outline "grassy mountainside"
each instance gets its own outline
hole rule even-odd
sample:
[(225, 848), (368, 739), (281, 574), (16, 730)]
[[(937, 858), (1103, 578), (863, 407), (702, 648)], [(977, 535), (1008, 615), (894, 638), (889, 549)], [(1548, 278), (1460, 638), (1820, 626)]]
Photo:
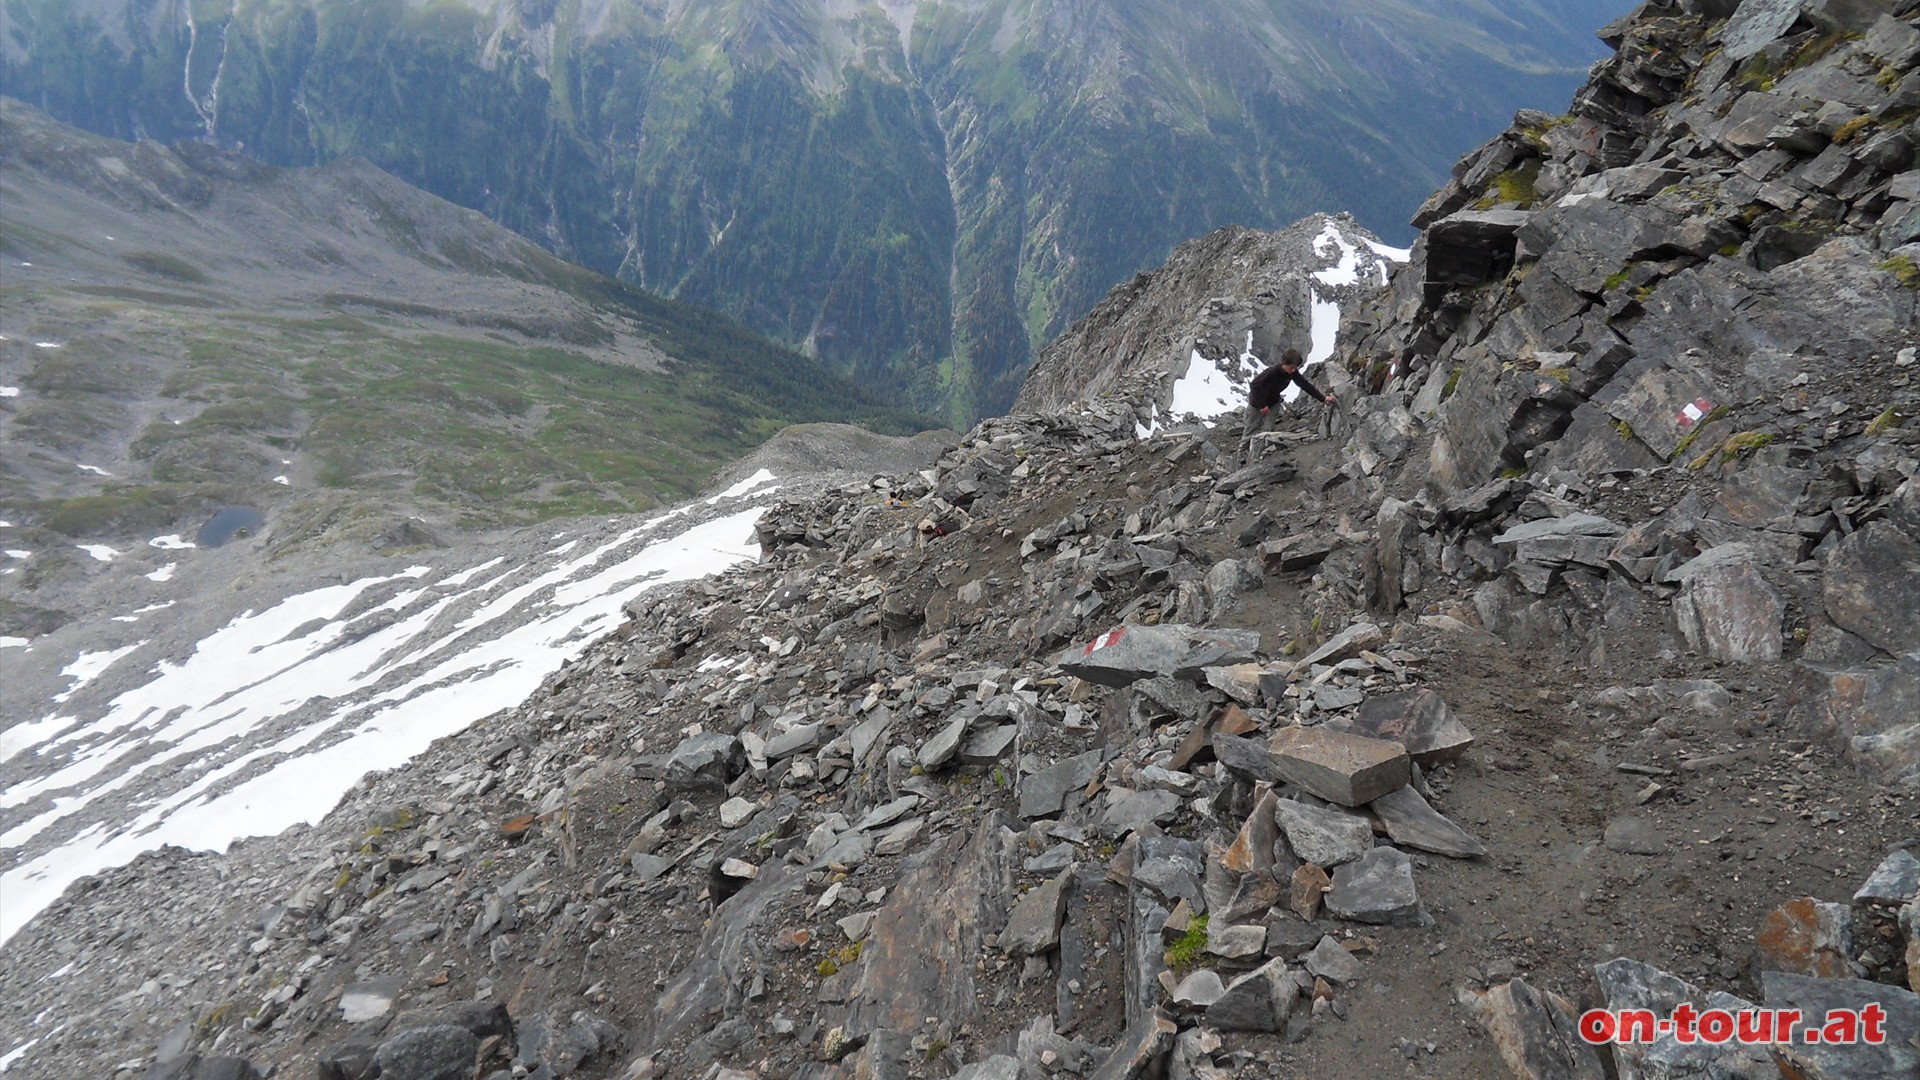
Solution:
[(377, 538), (410, 517), (440, 531), (485, 528), (581, 513), (643, 509), (697, 492), (714, 471), (794, 421), (855, 421), (895, 433), (926, 426), (916, 417), (878, 404), (850, 382), (711, 313), (653, 297), (563, 261), (473, 212), (449, 205), (354, 159), (316, 170), (280, 170), (202, 146), (126, 145), (76, 131), (16, 101), (0, 99), (0, 302), (0, 387), (0, 519), (89, 541), (191, 530), (211, 508), (235, 502), (267, 507), (281, 540)]
[(1627, 6), (1618, 0), (1348, 0), (1338, 5), (1232, 0), (1180, 5), (1050, 0), (272, 0), (8, 0), (0, 9), (0, 87), (81, 126), (122, 137), (207, 138), (278, 164), (315, 164), (357, 154), (441, 196), (483, 212), (569, 258), (658, 292), (724, 310), (893, 396), (962, 419), (1007, 405), (1032, 354), (1115, 283), (1162, 261), (1174, 243), (1226, 223), (1276, 228), (1314, 211), (1350, 210), (1390, 239), (1459, 153), (1500, 128), (1518, 105), (1559, 106), (1599, 51), (1590, 31)]

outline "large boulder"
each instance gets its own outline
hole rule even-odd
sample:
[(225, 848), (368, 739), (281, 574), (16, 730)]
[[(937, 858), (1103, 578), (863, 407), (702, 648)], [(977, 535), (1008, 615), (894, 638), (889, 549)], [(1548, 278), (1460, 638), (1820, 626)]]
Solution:
[(1674, 576), (1683, 586), (1673, 605), (1681, 633), (1690, 647), (1713, 659), (1743, 663), (1770, 663), (1782, 659), (1784, 644), (1782, 625), (1787, 606), (1785, 597), (1764, 578), (1759, 568), (1766, 557), (1752, 545), (1735, 543), (1712, 548), (1677, 569)]
[(1823, 600), (1832, 622), (1888, 652), (1897, 654), (1920, 650), (1920, 543), (1891, 523), (1877, 520), (1863, 527), (1827, 552), (1823, 580)]

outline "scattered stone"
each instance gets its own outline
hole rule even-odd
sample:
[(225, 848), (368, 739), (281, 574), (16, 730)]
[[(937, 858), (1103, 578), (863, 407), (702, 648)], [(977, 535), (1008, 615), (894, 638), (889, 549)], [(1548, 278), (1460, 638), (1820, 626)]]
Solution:
[(990, 766), (1005, 758), (1012, 748), (1018, 736), (1019, 728), (1017, 724), (1004, 724), (977, 731), (968, 738), (961, 748), (959, 758), (963, 765)]
[(1177, 1024), (1165, 1015), (1155, 1012), (1129, 1027), (1105, 1062), (1090, 1075), (1089, 1080), (1144, 1080), (1161, 1075), (1164, 1063), (1170, 1054), (1179, 1029)]
[(1411, 782), (1410, 763), (1406, 749), (1401, 744), (1329, 730), (1296, 727), (1280, 730), (1269, 744), (1278, 776), (1318, 797), (1348, 807), (1359, 807)]
[(1021, 779), (1019, 813), (1022, 818), (1031, 819), (1053, 817), (1062, 813), (1067, 796), (1086, 787), (1099, 772), (1103, 762), (1103, 753), (1099, 750), (1091, 750)]
[(1331, 664), (1355, 657), (1362, 651), (1374, 648), (1385, 641), (1385, 636), (1378, 626), (1365, 622), (1352, 625), (1310, 653), (1294, 666), (1295, 673), (1305, 673), (1318, 664)]
[(920, 747), (917, 757), (919, 765), (927, 771), (933, 771), (943, 767), (956, 757), (973, 724), (981, 714), (976, 710), (964, 710), (950, 721), (941, 731)]
[(1211, 969), (1202, 968), (1192, 973), (1179, 983), (1171, 996), (1175, 1003), (1190, 1009), (1205, 1009), (1218, 1001), (1225, 995), (1226, 989), (1218, 973)]
[(1853, 903), (1887, 907), (1901, 907), (1920, 897), (1920, 861), (1904, 848), (1895, 851), (1880, 863), (1874, 872), (1853, 896)]
[(1221, 865), (1238, 874), (1264, 873), (1274, 865), (1274, 844), (1278, 837), (1276, 810), (1279, 797), (1269, 788), (1264, 788), (1256, 797), (1254, 807), (1233, 843), (1221, 857)]
[(1348, 986), (1357, 984), (1364, 973), (1364, 967), (1356, 957), (1330, 936), (1323, 936), (1320, 941), (1304, 960), (1305, 968), (1314, 975)]
[(1283, 960), (1276, 958), (1234, 980), (1206, 1011), (1205, 1019), (1208, 1024), (1222, 1031), (1273, 1032), (1283, 1030), (1298, 985)]
[(1773, 1050), (1783, 1064), (1782, 1072), (1812, 1080), (1852, 1080), (1882, 1077), (1911, 1077), (1920, 1074), (1920, 1048), (1911, 1040), (1920, 1029), (1920, 995), (1886, 984), (1848, 978), (1824, 978), (1770, 971), (1761, 975), (1763, 999), (1767, 1009), (1799, 1009), (1809, 1025), (1834, 1016), (1835, 1010), (1846, 1010), (1855, 1016), (1871, 1005), (1880, 1011), (1886, 1038), (1878, 1044), (1865, 1042), (1859, 1024), (1826, 1024), (1820, 1044), (1810, 1044), (1803, 1039), (1774, 1044)]
[(1474, 858), (1486, 853), (1480, 842), (1433, 808), (1419, 793), (1409, 786), (1396, 790), (1370, 803), (1368, 807), (1382, 822), (1389, 837), (1395, 844), (1457, 858)]
[(1765, 969), (1829, 978), (1846, 978), (1854, 974), (1850, 960), (1853, 952), (1851, 909), (1842, 905), (1818, 901), (1812, 897), (1803, 897), (1786, 903), (1769, 914), (1758, 931), (1757, 942)]
[(1486, 1032), (1517, 1080), (1603, 1080), (1608, 1075), (1597, 1048), (1581, 1038), (1573, 1005), (1554, 993), (1535, 989), (1520, 979), (1514, 979), (1484, 990), (1464, 989), (1459, 998)]
[(891, 825), (899, 821), (915, 810), (923, 800), (917, 795), (905, 795), (875, 807), (862, 817), (853, 827), (855, 832), (865, 832)]
[(1331, 888), (1332, 880), (1324, 868), (1308, 862), (1292, 874), (1289, 907), (1303, 919), (1310, 921), (1316, 918), (1323, 901), (1324, 896)]
[(1206, 952), (1227, 959), (1239, 959), (1259, 956), (1264, 952), (1266, 931), (1263, 925), (1232, 925), (1216, 927), (1209, 925)]
[(684, 739), (670, 755), (666, 768), (666, 779), (669, 792), (699, 790), (721, 790), (746, 769), (746, 754), (741, 742), (736, 736), (715, 732), (710, 732)]
[(1151, 824), (1158, 824), (1171, 819), (1179, 810), (1181, 803), (1179, 795), (1169, 791), (1153, 790), (1119, 794), (1111, 801), (1100, 822), (1102, 828), (1116, 835)]
[(1291, 800), (1278, 800), (1274, 808), (1278, 823), (1293, 850), (1310, 864), (1329, 869), (1357, 859), (1374, 848), (1373, 830), (1364, 816), (1330, 807), (1318, 807)]
[(1362, 923), (1407, 926), (1425, 925), (1428, 918), (1419, 900), (1413, 877), (1411, 861), (1404, 853), (1389, 847), (1376, 847), (1358, 859), (1335, 869), (1330, 890), (1324, 898), (1328, 910), (1339, 917)]
[(720, 821), (723, 828), (734, 829), (746, 823), (758, 810), (757, 804), (744, 798), (735, 797), (726, 801), (719, 809)]
[(1042, 954), (1059, 947), (1062, 921), (1064, 917), (1068, 882), (1072, 874), (1070, 869), (1024, 894), (1015, 905), (1005, 929), (1000, 932), (998, 946), (1012, 956), (1026, 956)]
[(441, 1025), (415, 1029), (400, 1034), (382, 1044), (375, 1057), (381, 1080), (471, 1080), (480, 1040), (464, 1028), (451, 1025)]
[(1434, 691), (1423, 689), (1368, 697), (1344, 728), (1355, 735), (1398, 743), (1405, 747), (1411, 758), (1425, 768), (1459, 759), (1473, 745), (1473, 735)]
[[(1672, 1033), (1646, 1032), (1644, 1038), (1616, 1039), (1611, 1046), (1622, 1076), (1661, 1077), (1726, 1077), (1730, 1080), (1770, 1080), (1780, 1074), (1765, 1046), (1742, 1046), (1736, 1041), (1712, 1045), (1696, 1038), (1683, 1042)], [(1752, 1003), (1720, 991), (1707, 992), (1648, 965), (1627, 959), (1614, 959), (1593, 968), (1603, 1006), (1617, 1014), (1622, 1010), (1647, 1010), (1657, 1017), (1669, 1017), (1683, 1001), (1699, 1011), (1718, 1008), (1734, 1014), (1755, 1008)]]

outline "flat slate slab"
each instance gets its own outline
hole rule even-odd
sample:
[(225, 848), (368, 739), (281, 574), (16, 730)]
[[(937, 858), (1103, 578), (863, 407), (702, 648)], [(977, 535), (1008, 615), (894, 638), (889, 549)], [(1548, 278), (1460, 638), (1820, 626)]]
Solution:
[(1414, 760), (1426, 767), (1459, 759), (1475, 741), (1472, 732), (1456, 717), (1438, 693), (1424, 689), (1374, 696), (1366, 699), (1352, 719), (1343, 723), (1343, 729), (1360, 736), (1401, 743)]
[(1268, 745), (1279, 777), (1326, 801), (1349, 807), (1362, 806), (1410, 782), (1411, 772), (1408, 751), (1401, 744), (1320, 728), (1292, 728), (1280, 730)]
[(1398, 845), (1457, 858), (1471, 858), (1485, 855), (1485, 848), (1478, 840), (1433, 808), (1419, 793), (1410, 786), (1398, 789), (1369, 804), (1369, 808), (1383, 823), (1391, 840)]
[(1376, 847), (1360, 858), (1334, 870), (1331, 890), (1324, 899), (1328, 910), (1339, 917), (1368, 924), (1404, 926), (1422, 925), (1425, 915), (1415, 887), (1410, 859), (1404, 853), (1389, 847)]
[(1207, 666), (1227, 666), (1254, 661), (1260, 642), (1259, 632), (1211, 629), (1178, 624), (1148, 626), (1128, 624), (1115, 627), (1082, 644), (1070, 647), (1056, 658), (1055, 664), (1065, 673), (1107, 686), (1123, 687), (1144, 679), (1176, 675), (1192, 679)]

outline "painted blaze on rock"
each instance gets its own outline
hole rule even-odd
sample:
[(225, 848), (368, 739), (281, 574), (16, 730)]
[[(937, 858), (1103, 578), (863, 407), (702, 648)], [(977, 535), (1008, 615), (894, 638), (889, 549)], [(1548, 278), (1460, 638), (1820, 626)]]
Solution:
[(1070, 647), (1056, 658), (1056, 663), (1064, 672), (1099, 684), (1118, 687), (1158, 676), (1175, 676), (1197, 682), (1203, 668), (1252, 662), (1261, 640), (1256, 631), (1208, 629), (1179, 624), (1157, 625), (1126, 624), (1112, 628), (1083, 644)]

